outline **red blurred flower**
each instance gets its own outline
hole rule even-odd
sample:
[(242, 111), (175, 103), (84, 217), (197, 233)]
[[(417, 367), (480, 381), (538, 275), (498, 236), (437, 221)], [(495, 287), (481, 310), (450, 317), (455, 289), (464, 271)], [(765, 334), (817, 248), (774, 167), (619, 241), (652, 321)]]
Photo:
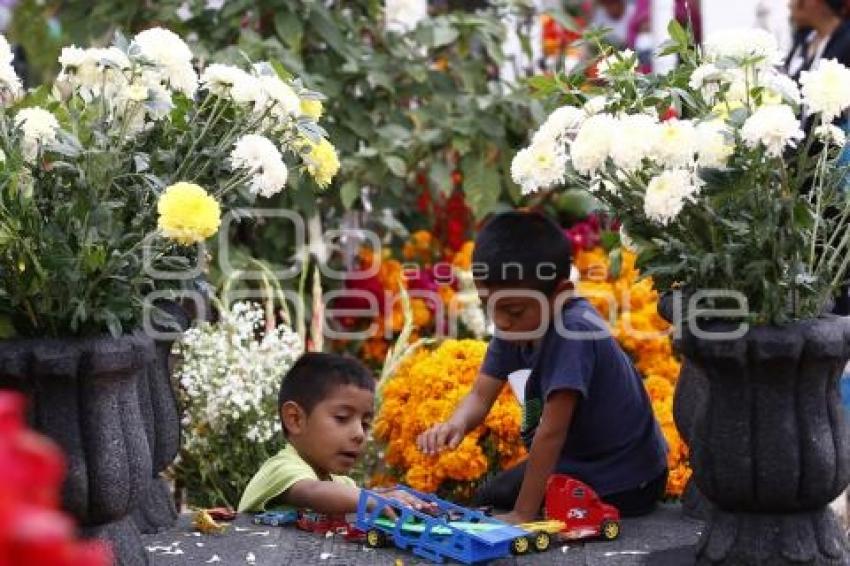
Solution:
[(0, 565), (55, 566), (106, 566), (112, 563), (110, 549), (101, 542), (78, 543), (74, 538), (75, 530), (73, 522), (59, 510), (60, 491), (64, 473), (64, 460), (60, 451), (51, 441), (24, 428), (24, 398), (18, 393), (0, 391)]

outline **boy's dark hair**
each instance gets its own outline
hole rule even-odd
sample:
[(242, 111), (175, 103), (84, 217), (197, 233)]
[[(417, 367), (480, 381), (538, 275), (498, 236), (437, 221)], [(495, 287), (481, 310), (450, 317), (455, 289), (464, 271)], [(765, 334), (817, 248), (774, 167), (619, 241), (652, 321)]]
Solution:
[(317, 404), (327, 397), (333, 388), (346, 385), (351, 385), (375, 392), (375, 379), (371, 372), (359, 361), (350, 357), (330, 353), (308, 352), (301, 356), (283, 378), (279, 389), (278, 404), (279, 409), (286, 401), (296, 402), (308, 415)]
[(561, 227), (542, 213), (531, 211), (510, 211), (496, 216), (487, 222), (476, 238), (472, 259), (474, 280), (484, 286), (510, 286), (533, 289), (548, 295), (553, 292), (560, 281), (569, 278), (571, 265), (571, 245)]

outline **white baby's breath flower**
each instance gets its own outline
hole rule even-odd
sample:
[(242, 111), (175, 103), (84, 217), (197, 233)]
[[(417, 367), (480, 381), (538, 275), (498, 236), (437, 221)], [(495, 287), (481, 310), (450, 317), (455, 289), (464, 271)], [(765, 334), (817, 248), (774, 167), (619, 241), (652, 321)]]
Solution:
[(518, 152), (512, 163), (511, 171), (513, 179), (522, 189), (523, 194), (528, 194), (543, 188), (555, 186), (562, 183), (565, 177), (567, 161), (567, 157), (562, 144), (553, 140), (544, 139)]
[(765, 68), (779, 64), (781, 60), (781, 54), (775, 37), (765, 30), (756, 28), (748, 29), (729, 29), (716, 32), (710, 35), (705, 42), (705, 53), (708, 60), (712, 62), (728, 60), (738, 64), (746, 63)]
[(574, 168), (581, 174), (591, 176), (603, 167), (616, 137), (617, 120), (609, 114), (597, 114), (590, 117), (585, 121), (571, 145), (570, 155)]
[(544, 123), (534, 135), (532, 142), (533, 143), (549, 140), (564, 142), (567, 137), (574, 135), (585, 119), (586, 115), (582, 109), (571, 106), (563, 106), (553, 111)]
[(697, 133), (693, 122), (686, 120), (671, 119), (659, 124), (658, 135), (655, 140), (655, 147), (652, 152), (654, 159), (660, 164), (668, 168), (679, 168), (689, 166), (693, 164), (698, 144)]
[(700, 167), (721, 168), (725, 166), (734, 151), (734, 144), (731, 131), (722, 120), (713, 120), (699, 124), (696, 129), (697, 135), (697, 160)]
[(829, 145), (834, 145), (842, 148), (846, 142), (846, 133), (838, 127), (832, 124), (825, 124), (814, 129), (814, 134), (822, 143)]
[(656, 140), (659, 132), (657, 119), (653, 116), (645, 114), (636, 114), (621, 116), (617, 121), (616, 132), (617, 138), (615, 142), (611, 144), (610, 153), (613, 162), (617, 167), (627, 171), (634, 171), (640, 167), (644, 159), (650, 157), (656, 144)]
[(54, 115), (38, 106), (20, 110), (15, 117), (15, 125), (21, 129), (23, 135), (22, 144), (22, 152), (25, 160), (32, 163), (36, 160), (40, 148), (55, 142), (59, 124)]
[(278, 148), (266, 137), (254, 134), (248, 134), (240, 138), (236, 143), (230, 157), (234, 169), (244, 169), (253, 175), (249, 187), (251, 192), (266, 197), (270, 197), (282, 190), (286, 183), (288, 172)]
[(665, 226), (677, 217), (687, 202), (694, 200), (700, 189), (700, 182), (689, 170), (667, 170), (651, 179), (644, 196), (644, 212), (649, 219)]
[(156, 27), (144, 31), (135, 36), (131, 44), (131, 53), (135, 48), (145, 58), (159, 67), (163, 81), (171, 86), (175, 90), (184, 94), (189, 98), (193, 97), (197, 88), (198, 77), (192, 64), (193, 55), (190, 49), (180, 37), (168, 30)]
[(634, 52), (629, 48), (619, 52), (615, 52), (601, 60), (597, 64), (597, 71), (600, 77), (607, 78), (611, 78), (622, 75), (628, 75), (633, 73), (637, 67), (637, 58)]
[(800, 79), (804, 104), (811, 113), (821, 113), (824, 122), (830, 122), (850, 106), (850, 69), (835, 60), (821, 60), (815, 70), (802, 72)]
[(796, 117), (791, 107), (783, 104), (761, 107), (746, 120), (741, 129), (741, 135), (744, 142), (749, 148), (765, 147), (767, 154), (773, 157), (780, 157), (784, 148), (796, 146), (797, 141), (805, 136), (800, 126), (800, 122)]

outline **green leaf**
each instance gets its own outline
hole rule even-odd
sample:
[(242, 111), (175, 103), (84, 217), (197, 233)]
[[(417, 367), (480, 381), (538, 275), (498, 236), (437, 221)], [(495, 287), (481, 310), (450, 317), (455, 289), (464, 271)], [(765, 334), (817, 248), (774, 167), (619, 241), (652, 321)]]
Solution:
[(688, 33), (677, 20), (671, 19), (668, 25), (667, 31), (673, 40), (680, 45), (686, 45), (689, 41)]
[(611, 278), (617, 279), (620, 277), (620, 273), (622, 269), (623, 260), (622, 253), (622, 248), (618, 247), (612, 250), (609, 254), (609, 270)]
[(407, 171), (407, 167), (404, 161), (400, 158), (396, 156), (392, 155), (387, 155), (383, 157), (383, 159), (387, 166), (394, 175), (398, 177), (404, 177)]
[(559, 8), (553, 8), (551, 9), (547, 9), (544, 13), (549, 16), (565, 29), (574, 33), (580, 34), (583, 32), (582, 28), (575, 19)]
[(442, 161), (435, 161), (431, 163), (428, 175), (429, 179), (438, 189), (441, 193), (447, 196), (451, 194), (453, 187), (451, 173), (447, 165)]
[(459, 36), (459, 31), (444, 20), (437, 20), (433, 28), (432, 47), (442, 47), (450, 44), (456, 41)]
[(481, 219), (495, 208), (501, 194), (501, 181), (497, 167), (490, 166), (477, 156), (470, 155), (462, 160), (461, 166), (464, 177), (464, 192), (476, 218)]
[(0, 315), (0, 339), (9, 339), (15, 337), (16, 331), (9, 317), (5, 315)]
[(311, 5), (310, 22), (318, 35), (333, 49), (339, 54), (344, 56), (349, 54), (350, 50), (344, 37), (340, 32), (340, 28), (325, 8), (314, 3)]
[(300, 18), (296, 15), (287, 11), (281, 11), (274, 18), (275, 30), (279, 38), (292, 48), (300, 51), (300, 49), (303, 33), (303, 25)]
[(351, 180), (344, 183), (340, 189), (340, 196), (343, 206), (347, 209), (351, 209), (354, 203), (360, 195), (359, 185), (355, 181)]

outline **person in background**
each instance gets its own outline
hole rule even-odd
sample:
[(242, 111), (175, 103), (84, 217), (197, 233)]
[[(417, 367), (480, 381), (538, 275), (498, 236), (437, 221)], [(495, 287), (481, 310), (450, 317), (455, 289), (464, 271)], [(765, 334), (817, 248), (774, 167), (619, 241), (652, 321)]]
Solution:
[(790, 0), (789, 4), (792, 24), (795, 30), (794, 43), (785, 61), (784, 70), (791, 78), (798, 80), (802, 72), (811, 70), (820, 59), (834, 59), (845, 65), (850, 66), (850, 22), (844, 18), (845, 8), (845, 0)]
[[(637, 53), (640, 69), (643, 73), (651, 71), (651, 60), (656, 46), (652, 31), (651, 0), (636, 0), (634, 13), (628, 24), (626, 46)], [(702, 28), (700, 4), (699, 0), (675, 0), (673, 17), (683, 26), (692, 30), (696, 43), (702, 43)]]
[(627, 0), (597, 0), (590, 27), (599, 28), (608, 28), (609, 32), (605, 40), (613, 46), (620, 49), (628, 47), (629, 27), (636, 14), (636, 8), (635, 3)]

